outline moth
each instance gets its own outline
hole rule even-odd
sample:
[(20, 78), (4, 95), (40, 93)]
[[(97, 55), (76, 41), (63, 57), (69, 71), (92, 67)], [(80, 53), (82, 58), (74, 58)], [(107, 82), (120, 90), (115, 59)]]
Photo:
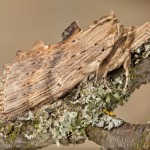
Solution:
[(51, 104), (67, 94), (71, 90), (93, 72), (96, 72), (96, 81), (99, 78), (103, 78), (105, 82), (107, 77), (108, 73), (122, 66), (125, 68), (126, 81), (124, 89), (126, 89), (128, 84), (129, 67), (130, 63), (131, 54), (140, 46), (147, 41), (150, 37), (150, 23), (147, 23), (140, 27), (124, 27), (117, 19), (113, 13), (103, 17), (99, 20), (94, 22), (88, 29), (84, 30), (79, 27), (77, 22), (73, 22), (63, 33), (62, 36), (63, 40), (56, 44), (50, 45), (46, 45), (41, 41), (33, 45), (30, 49), (18, 52), (16, 57), (13, 63), (5, 65), (5, 70), (2, 77), (0, 79), (0, 115), (1, 119), (10, 120), (15, 120), (20, 116), (28, 111), (34, 111), (39, 108), (46, 104)]

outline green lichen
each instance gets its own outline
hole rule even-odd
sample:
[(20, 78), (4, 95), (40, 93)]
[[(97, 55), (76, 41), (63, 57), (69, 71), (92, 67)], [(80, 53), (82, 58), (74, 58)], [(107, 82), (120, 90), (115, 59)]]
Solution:
[(72, 91), (69, 96), (61, 100), (61, 104), (62, 110), (60, 108), (55, 110), (56, 111), (50, 115), (52, 115), (51, 122), (53, 122), (51, 125), (51, 131), (54, 138), (58, 142), (60, 139), (65, 138), (69, 140), (74, 139), (86, 138), (85, 131), (85, 127), (86, 127), (90, 124), (94, 126), (101, 127), (102, 127), (109, 130), (115, 127), (117, 127), (123, 123), (123, 121), (114, 117), (108, 115), (103, 112), (104, 109), (108, 111), (112, 111), (116, 107), (119, 102), (126, 98), (126, 94), (123, 94), (122, 89), (119, 89), (119, 86), (117, 86), (111, 91), (107, 89), (103, 82), (99, 83), (90, 82), (85, 85), (84, 84), (80, 84), (77, 88)]

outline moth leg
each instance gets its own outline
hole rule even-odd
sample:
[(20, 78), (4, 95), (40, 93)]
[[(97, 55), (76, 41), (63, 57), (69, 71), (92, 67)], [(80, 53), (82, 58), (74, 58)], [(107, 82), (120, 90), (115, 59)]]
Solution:
[(123, 66), (125, 70), (125, 74), (126, 78), (125, 85), (123, 91), (125, 92), (127, 88), (129, 80), (129, 68), (131, 61), (131, 56), (129, 55), (126, 59), (123, 65)]

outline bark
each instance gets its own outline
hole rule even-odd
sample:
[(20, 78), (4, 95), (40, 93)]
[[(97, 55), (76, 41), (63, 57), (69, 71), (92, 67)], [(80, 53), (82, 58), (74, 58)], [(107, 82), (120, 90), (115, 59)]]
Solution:
[[(112, 14), (102, 18), (98, 21), (96, 21), (85, 31), (79, 28), (77, 22), (73, 22), (62, 34), (63, 39), (60, 43), (46, 46), (43, 42), (37, 42), (29, 51), (19, 51), (13, 64), (5, 65), (5, 71), (0, 83), (0, 117), (1, 115), (0, 132), (1, 136), (0, 141), (0, 149), (35, 149), (47, 146), (59, 142), (65, 145), (72, 143), (78, 144), (85, 140), (85, 135), (78, 138), (70, 138), (70, 137), (55, 139), (51, 129), (54, 125), (51, 124), (48, 119), (44, 121), (39, 118), (42, 112), (41, 109), (49, 107), (48, 118), (53, 114), (57, 114), (57, 108), (62, 113), (67, 105), (67, 110), (79, 111), (77, 110), (74, 105), (67, 104), (73, 97), (72, 90), (80, 88), (79, 83), (96, 72), (99, 78), (100, 79), (96, 82), (101, 84), (103, 80), (102, 77), (110, 77), (110, 84), (116, 77), (121, 76), (123, 83), (120, 87), (122, 89), (125, 83), (124, 71), (122, 67), (123, 65), (126, 72), (130, 66), (130, 71), (129, 75), (130, 79), (128, 85), (125, 95), (125, 99), (137, 88), (150, 81), (150, 56), (150, 46), (149, 42), (150, 36), (150, 23), (147, 23), (139, 27), (130, 27), (126, 28), (122, 26), (113, 14)], [(85, 128), (85, 133), (88, 138), (96, 143), (105, 147), (105, 149), (150, 149), (150, 125), (133, 125), (128, 123), (124, 123), (119, 127), (108, 131), (103, 128), (92, 126), (90, 122)], [(114, 110), (117, 105), (124, 100), (120, 100), (104, 108), (110, 111)], [(55, 106), (60, 99), (63, 99), (63, 107)], [(26, 114), (29, 110), (38, 116), (34, 117), (30, 114), (27, 118)], [(44, 126), (41, 134), (39, 131), (39, 121)], [(92, 77), (87, 84), (94, 82)], [(36, 128), (38, 124), (38, 132), (34, 133)], [(33, 133), (34, 137), (31, 137), (31, 132)], [(122, 93), (125, 91), (119, 89)], [(28, 130), (30, 131), (30, 135), (28, 135)], [(117, 83), (113, 83), (118, 87)], [(87, 86), (86, 84), (81, 89)], [(45, 123), (50, 123), (49, 126)], [(79, 107), (82, 109), (83, 105)]]
[(133, 125), (128, 123), (124, 123), (120, 128), (109, 131), (104, 130), (96, 127), (89, 126), (86, 131), (89, 138), (89, 140), (91, 140), (97, 144), (101, 145), (106, 148), (104, 149), (115, 150), (122, 150), (126, 149), (127, 150), (131, 150), (135, 149), (136, 150), (140, 150), (149, 149), (149, 145), (150, 139), (149, 141), (150, 135), (149, 131), (150, 129), (150, 125)]

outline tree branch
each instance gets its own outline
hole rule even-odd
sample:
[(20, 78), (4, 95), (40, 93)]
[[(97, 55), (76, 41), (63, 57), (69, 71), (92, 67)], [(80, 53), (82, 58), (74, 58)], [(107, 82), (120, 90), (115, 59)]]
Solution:
[[(4, 150), (9, 149), (35, 149), (44, 147), (55, 143), (59, 146), (59, 143), (66, 145), (70, 143), (77, 144), (82, 143), (87, 137), (98, 144), (103, 146), (107, 149), (150, 149), (150, 128), (149, 124), (145, 125), (134, 125), (126, 123), (122, 120), (115, 117), (112, 112), (119, 104), (123, 104), (131, 93), (142, 84), (150, 82), (150, 45), (149, 41), (150, 37), (150, 23), (147, 23), (140, 27), (130, 27), (126, 28), (121, 25), (114, 15), (112, 14), (102, 18), (94, 23), (90, 28), (84, 31), (78, 27), (78, 23), (74, 22), (62, 33), (63, 41), (57, 44), (46, 46), (41, 42), (36, 43), (29, 51), (19, 51), (13, 64), (5, 65), (6, 69), (0, 83), (0, 115), (1, 119), (0, 126), (0, 149)], [(127, 82), (126, 92), (123, 90)]]
[(121, 150), (119, 149), (131, 150), (135, 149), (136, 150), (140, 149), (144, 150), (145, 149), (149, 149), (150, 135), (150, 126), (149, 124), (145, 125), (133, 125), (128, 123), (124, 123), (122, 126), (116, 129), (110, 130), (112, 131), (105, 130), (95, 127), (89, 126), (86, 131), (89, 138), (89, 140), (91, 140), (99, 145), (101, 145), (106, 148), (104, 149), (115, 150)]

